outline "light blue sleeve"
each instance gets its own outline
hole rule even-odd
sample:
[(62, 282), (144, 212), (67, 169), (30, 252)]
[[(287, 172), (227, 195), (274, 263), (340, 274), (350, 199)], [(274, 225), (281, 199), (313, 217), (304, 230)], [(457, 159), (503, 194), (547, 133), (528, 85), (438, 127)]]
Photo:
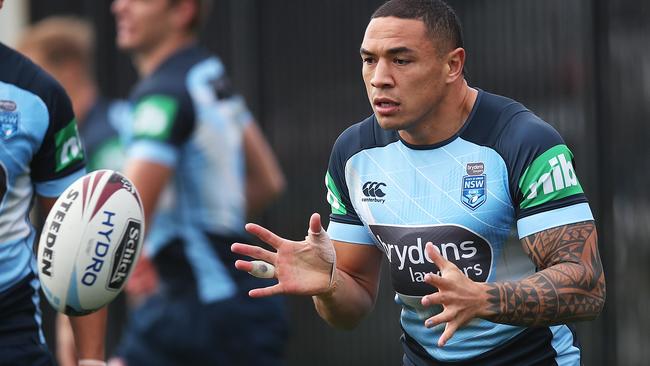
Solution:
[(580, 203), (569, 206), (543, 212), (522, 218), (517, 221), (518, 235), (520, 239), (527, 236), (541, 231), (560, 226), (583, 221), (593, 220), (593, 216), (588, 203)]
[(163, 142), (151, 140), (134, 140), (128, 150), (127, 155), (129, 159), (139, 159), (161, 164), (171, 168), (175, 167), (179, 158), (179, 152), (177, 148), (169, 144)]
[(365, 226), (359, 225), (341, 223), (334, 221), (330, 221), (327, 231), (329, 236), (333, 240), (350, 243), (368, 245), (375, 245), (374, 241)]
[(85, 168), (81, 168), (83, 169), (79, 169), (73, 173), (57, 179), (47, 181), (35, 183), (35, 190), (37, 194), (41, 196), (50, 198), (57, 197), (66, 189), (79, 178), (86, 174)]

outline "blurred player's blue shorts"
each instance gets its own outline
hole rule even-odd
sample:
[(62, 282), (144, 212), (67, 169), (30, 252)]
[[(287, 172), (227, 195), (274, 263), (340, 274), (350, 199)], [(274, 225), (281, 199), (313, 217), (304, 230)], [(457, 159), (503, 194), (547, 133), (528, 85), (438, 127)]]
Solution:
[(39, 307), (38, 282), (37, 278), (31, 272), (26, 278), (0, 294), (0, 365), (5, 366), (15, 365), (17, 366), (28, 365), (32, 366), (55, 365), (54, 360), (45, 342), (41, 328), (41, 316)]
[(128, 365), (155, 365), (159, 366), (184, 365), (202, 365), (281, 366), (283, 362), (288, 332), (284, 299), (280, 297), (253, 299), (248, 296), (248, 289), (272, 285), (272, 280), (261, 280), (234, 269), (234, 255), (229, 251), (230, 243), (242, 240), (225, 239), (218, 240), (219, 256), (239, 286), (239, 290), (235, 297), (226, 300), (204, 304), (198, 299), (190, 268), (182, 265), (184, 257), (179, 243), (174, 243), (156, 256), (155, 261), (161, 280), (165, 284), (162, 289), (129, 314), (129, 321), (117, 353)]

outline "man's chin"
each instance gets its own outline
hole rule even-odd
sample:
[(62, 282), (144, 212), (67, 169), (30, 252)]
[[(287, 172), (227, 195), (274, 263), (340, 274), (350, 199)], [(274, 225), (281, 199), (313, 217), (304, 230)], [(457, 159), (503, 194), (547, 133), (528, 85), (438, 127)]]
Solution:
[(138, 43), (133, 40), (126, 37), (123, 38), (118, 36), (116, 40), (116, 44), (118, 49), (125, 52), (130, 52), (134, 51), (138, 49)]
[(399, 120), (392, 116), (382, 116), (375, 113), (375, 116), (380, 127), (385, 130), (398, 130), (403, 129), (403, 121)]

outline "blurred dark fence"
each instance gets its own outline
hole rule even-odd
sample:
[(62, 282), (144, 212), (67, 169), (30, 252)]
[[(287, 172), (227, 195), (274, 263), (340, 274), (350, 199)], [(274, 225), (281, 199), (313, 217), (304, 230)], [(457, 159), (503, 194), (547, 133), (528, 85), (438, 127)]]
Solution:
[[(600, 248), (608, 281), (608, 297), (604, 313), (597, 321), (578, 325), (585, 365), (643, 365), (650, 361), (650, 317), (646, 307), (650, 302), (650, 199), (647, 186), (650, 175), (650, 130), (647, 126), (650, 118), (650, 2), (642, 0), (456, 0), (451, 2), (464, 24), (468, 63), (468, 78), (471, 85), (520, 100), (561, 132), (577, 157), (579, 174), (599, 224)], [(281, 234), (296, 239), (304, 236), (310, 212), (328, 213), (323, 180), (331, 145), (342, 130), (370, 114), (361, 78), (358, 51), (369, 16), (382, 1), (218, 0), (202, 38), (207, 46), (219, 54), (228, 67), (235, 84), (246, 97), (276, 151), (289, 181), (289, 191), (262, 221)], [(289, 351), (289, 365), (401, 365), (399, 310), (392, 300), (392, 292), (385, 278), (374, 313), (354, 332), (330, 330), (317, 316), (309, 299), (291, 299), (292, 336)], [(110, 1), (87, 0), (65, 1), (31, 0), (31, 13), (33, 21), (54, 13), (72, 13), (92, 18), (97, 30), (97, 77), (105, 94), (124, 97), (136, 78), (128, 58), (114, 49), (114, 24), (109, 11)]]

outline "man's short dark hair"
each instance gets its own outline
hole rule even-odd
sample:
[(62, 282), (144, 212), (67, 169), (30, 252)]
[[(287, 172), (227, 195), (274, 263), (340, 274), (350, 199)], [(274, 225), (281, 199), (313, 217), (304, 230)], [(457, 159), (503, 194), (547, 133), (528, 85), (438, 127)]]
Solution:
[(412, 19), (421, 20), (426, 25), (427, 29), (433, 40), (437, 44), (439, 53), (444, 53), (463, 46), (462, 28), (459, 20), (455, 12), (445, 1), (439, 0), (390, 0), (379, 7), (373, 14), (370, 19), (385, 17), (394, 17), (402, 19)]

